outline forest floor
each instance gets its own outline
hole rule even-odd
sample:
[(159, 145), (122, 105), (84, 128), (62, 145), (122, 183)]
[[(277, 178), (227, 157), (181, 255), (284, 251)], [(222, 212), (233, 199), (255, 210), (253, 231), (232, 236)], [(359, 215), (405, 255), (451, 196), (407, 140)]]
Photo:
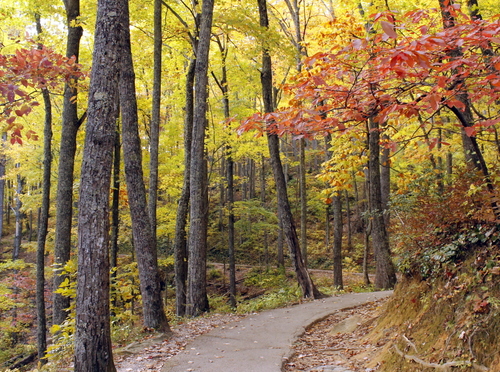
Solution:
[[(385, 343), (380, 341), (373, 343), (366, 339), (366, 335), (371, 329), (378, 315), (378, 311), (385, 299), (383, 299), (352, 308), (341, 310), (314, 324), (301, 336), (295, 341), (290, 358), (284, 360), (283, 371), (331, 371), (339, 372), (376, 371), (376, 365), (371, 365), (371, 356), (384, 347)], [(160, 336), (130, 345), (117, 351), (116, 363), (118, 372), (133, 371), (161, 371), (165, 363), (174, 356), (187, 349), (191, 349), (190, 344), (199, 336), (217, 328), (223, 332), (227, 329), (236, 327), (238, 322), (247, 316), (228, 314), (215, 314), (193, 320), (175, 327), (170, 337)], [(185, 370), (198, 371), (188, 364)]]

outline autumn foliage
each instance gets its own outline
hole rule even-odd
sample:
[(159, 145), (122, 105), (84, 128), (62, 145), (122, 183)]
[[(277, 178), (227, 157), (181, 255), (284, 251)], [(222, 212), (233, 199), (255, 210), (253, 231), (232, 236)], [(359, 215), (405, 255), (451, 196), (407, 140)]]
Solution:
[[(319, 52), (305, 60), (305, 68), (285, 90), (291, 98), (288, 106), (275, 113), (265, 115), (257, 114), (242, 123), (240, 130), (267, 129), (279, 134), (290, 133), (300, 136), (313, 136), (321, 133), (347, 130), (370, 119), (383, 123), (399, 124), (418, 117), (424, 124), (445, 108), (463, 110), (463, 103), (456, 97), (464, 90), (468, 92), (472, 103), (489, 105), (500, 99), (500, 59), (496, 52), (500, 44), (500, 23), (497, 17), (490, 20), (471, 19), (456, 6), (448, 8), (457, 21), (453, 27), (443, 28), (441, 16), (438, 9), (420, 9), (403, 14), (384, 12), (373, 15), (365, 33), (359, 27), (355, 30), (345, 30), (344, 38), (350, 35), (350, 39), (346, 44), (337, 34), (325, 33), (324, 37), (331, 40), (329, 51)], [(480, 112), (473, 123), (461, 122), (468, 135), (475, 135), (479, 129), (491, 127), (500, 120), (498, 112)], [(337, 26), (334, 20), (330, 26), (334, 30)]]
[[(35, 45), (31, 48), (22, 48), (17, 50), (12, 54), (0, 54), (0, 122), (6, 122), (7, 126), (5, 130), (11, 133), (11, 144), (17, 143), (22, 144), (21, 133), (23, 126), (15, 121), (19, 118), (26, 116), (31, 112), (33, 107), (38, 105), (37, 96), (43, 89), (54, 90), (59, 89), (63, 86), (63, 82), (72, 79), (77, 79), (84, 76), (74, 58), (67, 58), (46, 47)], [(25, 134), (28, 138), (36, 136), (34, 132), (30, 131)]]

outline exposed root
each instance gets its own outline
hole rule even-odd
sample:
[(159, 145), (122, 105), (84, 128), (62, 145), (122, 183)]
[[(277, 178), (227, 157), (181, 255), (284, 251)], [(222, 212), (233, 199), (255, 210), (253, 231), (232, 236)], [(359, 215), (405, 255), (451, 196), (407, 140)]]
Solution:
[(453, 367), (471, 367), (477, 371), (485, 372), (489, 371), (489, 368), (479, 364), (473, 362), (467, 361), (452, 361), (441, 364), (427, 362), (420, 358), (414, 355), (404, 354), (395, 344), (393, 347), (397, 354), (406, 359), (417, 363), (427, 368), (433, 368), (439, 370), (447, 370)]

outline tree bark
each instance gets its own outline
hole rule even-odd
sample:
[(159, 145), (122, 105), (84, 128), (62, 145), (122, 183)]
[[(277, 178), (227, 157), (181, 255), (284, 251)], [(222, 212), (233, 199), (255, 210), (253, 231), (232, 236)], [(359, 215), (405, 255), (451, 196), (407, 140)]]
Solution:
[(378, 123), (374, 120), (369, 120), (369, 133), (368, 137), (369, 147), (369, 164), (368, 168), (369, 182), (369, 190), (370, 216), (372, 223), (371, 236), (374, 249), (376, 262), (375, 285), (375, 289), (389, 289), (394, 287), (396, 280), (395, 269), (391, 259), (389, 243), (383, 212), (380, 169), (380, 135)]
[[(41, 365), (46, 364), (45, 356), (47, 348), (47, 326), (45, 302), (45, 248), (48, 225), (50, 202), (51, 176), (52, 154), (52, 105), (48, 89), (44, 88), (42, 91), (45, 112), (43, 136), (44, 134), (43, 150), (43, 168), (42, 191), (42, 201), (38, 216), (37, 256), (36, 263), (36, 297), (37, 319), (37, 348), (38, 360)], [(36, 13), (35, 18), (38, 35), (42, 33), (42, 29), (40, 15)]]
[(333, 271), (334, 287), (337, 289), (343, 289), (342, 261), (342, 232), (343, 228), (342, 215), (342, 204), (341, 195), (339, 191), (337, 194), (333, 196), (333, 216), (334, 220), (333, 253)]
[[(73, 188), (74, 166), (77, 143), (76, 138), (81, 122), (78, 118), (77, 105), (77, 90), (76, 79), (72, 79), (65, 87), (64, 94), (60, 150), (59, 155), (56, 214), (56, 228), (54, 254), (54, 261), (56, 268), (54, 275), (54, 287), (56, 290), (66, 278), (65, 274), (61, 276), (60, 271), (70, 258), (71, 246), (71, 231), (73, 216)], [(66, 12), (66, 23), (68, 28), (66, 52), (67, 57), (75, 56), (77, 62), (79, 56), (80, 40), (83, 33), (82, 27), (74, 24), (80, 15), (80, 0), (63, 0)], [(54, 292), (53, 299), (53, 313), (52, 320), (53, 324), (61, 324), (67, 317), (67, 309), (70, 304), (70, 298)]]
[(48, 229), (48, 225), (50, 202), (51, 174), (52, 153), (51, 152), (52, 130), (52, 107), (49, 93), (45, 88), (42, 92), (45, 107), (43, 165), (42, 196), (42, 201), (38, 224), (37, 251), (37, 281), (36, 292), (37, 314), (37, 336), (38, 358), (41, 365), (46, 363), (45, 355), (47, 347), (46, 331), (47, 333), (45, 301), (45, 277), (44, 273), (45, 267), (45, 246)]
[[(110, 266), (112, 270), (118, 266), (118, 254), (119, 248), (118, 244), (119, 232), (119, 224), (120, 220), (119, 217), (120, 179), (121, 152), (120, 133), (119, 122), (117, 122), (115, 142), (114, 145), (112, 185), (111, 223), (111, 238), (110, 261)], [(111, 273), (111, 281), (114, 282), (116, 277), (116, 270)], [(114, 307), (116, 304), (116, 295), (111, 300)]]
[[(1, 154), (0, 157), (0, 240), (1, 240), (3, 234), (4, 216), (4, 210), (9, 208), (4, 208), (5, 202), (5, 183), (6, 183), (4, 178), (5, 174), (5, 170), (6, 160), (5, 155)], [(7, 132), (2, 132), (1, 146), (3, 147), (7, 139)], [(0, 260), (3, 256), (3, 247), (0, 241), (0, 244)]]
[(149, 198), (148, 203), (150, 220), (152, 228), (153, 240), (157, 242), (157, 216), (158, 174), (159, 142), (160, 116), (161, 94), (162, 58), (162, 0), (154, 0), (154, 50), (153, 55), (154, 61), (153, 82), (152, 105), (152, 114), (150, 128), (150, 159), (149, 168), (150, 172), (149, 177)]
[(192, 59), (190, 63), (186, 77), (186, 100), (184, 130), (184, 166), (183, 185), (177, 208), (174, 246), (175, 264), (176, 305), (176, 316), (184, 316), (186, 312), (186, 299), (187, 261), (188, 257), (187, 250), (187, 239), (186, 230), (189, 207), (190, 191), (190, 169), (193, 119), (194, 99), (194, 86), (195, 68), (196, 60)]
[(116, 132), (116, 120), (118, 112), (118, 80), (121, 63), (120, 47), (123, 29), (128, 24), (124, 22), (127, 4), (125, 0), (99, 0), (94, 43), (94, 48), (88, 106), (88, 117), (81, 175), (78, 226), (78, 260), (74, 368), (75, 372), (116, 372), (112, 355), (110, 331), (109, 287), (109, 196), (113, 150)]
[(305, 266), (307, 267), (308, 263), (307, 238), (307, 196), (306, 175), (305, 152), (305, 141), (302, 137), (299, 141), (300, 150), (299, 153), (300, 160), (299, 163), (299, 168), (300, 178), (299, 182), (300, 204), (300, 237), (302, 254)]
[[(298, 282), (301, 287), (304, 298), (318, 298), (322, 295), (317, 289), (312, 281), (306, 268), (301, 253), (300, 246), (288, 199), (286, 183), (279, 151), (279, 139), (277, 135), (268, 132), (267, 135), (271, 166), (273, 171), (276, 187), (278, 203), (278, 215), (284, 235), (289, 247), (290, 255), (292, 259)], [(266, 47), (263, 45), (262, 54), (262, 59), (261, 80), (264, 106), (264, 110), (267, 114), (274, 110), (272, 82), (272, 69), (271, 58)], [(258, 0), (258, 4), (260, 20), (260, 26), (267, 29), (269, 25), (266, 0)]]
[[(228, 144), (226, 147), (226, 171), (228, 215), (228, 247), (229, 269), (229, 284), (230, 294), (229, 303), (232, 308), (236, 308), (237, 304), (236, 299), (236, 278), (235, 245), (235, 227), (234, 204), (234, 162), (232, 158), (232, 148)], [(217, 38), (222, 62), (221, 78), (218, 84), (223, 96), (222, 100), (225, 120), (230, 118), (229, 91), (227, 77), (227, 67), (226, 62), (228, 50), (227, 45)]]
[[(145, 327), (164, 332), (170, 332), (170, 330), (163, 306), (160, 278), (158, 269), (156, 245), (148, 211), (142, 165), (142, 155), (138, 127), (138, 118), (134, 71), (131, 51), (130, 32), (128, 27), (122, 31), (120, 49), (120, 59), (119, 98), (122, 121), (122, 131), (125, 171), (126, 180), (132, 224), (133, 241), (138, 264), (143, 311), (143, 323)], [(129, 22), (128, 5), (124, 11), (123, 22), (128, 26)]]
[(198, 45), (196, 50), (195, 87), (195, 99), (192, 138), (191, 156), (190, 199), (191, 203), (190, 210), (191, 223), (190, 224), (188, 246), (188, 280), (186, 313), (190, 316), (197, 316), (209, 310), (208, 299), (206, 289), (207, 218), (208, 213), (207, 172), (205, 154), (205, 139), (207, 103), (208, 97), (208, 69), (210, 42), (213, 14), (214, 0), (204, 0), (202, 6), (201, 20)]
[[(24, 184), (24, 179), (19, 173), (17, 176), (17, 182), (15, 198), (15, 207), (14, 211), (15, 215), (15, 227), (14, 244), (12, 258), (13, 260), (17, 260), (19, 258), (20, 250), (22, 239), (22, 233), (23, 215), (21, 211), (22, 206), (22, 202), (20, 196), (23, 192)], [(20, 164), (17, 164), (16, 167), (20, 167)]]

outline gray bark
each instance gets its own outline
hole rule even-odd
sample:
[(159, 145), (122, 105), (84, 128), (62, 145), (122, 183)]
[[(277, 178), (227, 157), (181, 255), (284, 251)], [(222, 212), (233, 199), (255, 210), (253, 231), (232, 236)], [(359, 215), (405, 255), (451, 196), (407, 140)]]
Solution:
[(192, 132), (190, 192), (190, 224), (188, 246), (188, 280), (186, 313), (190, 316), (197, 316), (209, 310), (208, 298), (206, 291), (206, 271), (208, 196), (207, 189), (207, 172), (205, 154), (205, 132), (207, 121), (206, 117), (208, 94), (208, 67), (210, 42), (213, 14), (214, 0), (204, 0), (202, 6), (201, 20), (198, 45), (196, 50), (195, 87), (195, 99), (193, 125)]
[[(122, 133), (125, 169), (125, 173), (132, 224), (133, 241), (138, 264), (143, 311), (143, 321), (144, 327), (164, 332), (170, 332), (162, 301), (160, 277), (158, 269), (156, 243), (148, 211), (142, 164), (142, 157), (141, 146), (138, 128), (138, 118), (134, 71), (131, 51), (130, 34), (129, 28), (125, 27), (121, 34), (120, 53), (119, 100), (122, 119)], [(129, 25), (128, 5), (124, 11), (123, 23)]]
[[(73, 216), (73, 188), (74, 166), (77, 143), (76, 142), (77, 132), (82, 122), (78, 118), (76, 95), (77, 96), (76, 79), (65, 85), (62, 117), (61, 140), (59, 155), (56, 214), (56, 232), (55, 237), (54, 260), (57, 269), (63, 267), (70, 258), (71, 246), (71, 231)], [(75, 56), (78, 62), (80, 42), (83, 31), (82, 27), (72, 25), (80, 15), (80, 0), (64, 0), (66, 12), (66, 23), (68, 28), (66, 52), (67, 57)], [(53, 324), (60, 324), (65, 320), (70, 303), (70, 299), (55, 292), (53, 298)], [(54, 272), (54, 288), (58, 288), (61, 283), (65, 280), (66, 276), (60, 274), (59, 269)]]
[(334, 220), (333, 253), (333, 271), (334, 287), (338, 289), (343, 289), (342, 263), (342, 232), (343, 228), (342, 215), (342, 200), (340, 192), (333, 196), (333, 216)]
[(159, 135), (160, 123), (161, 89), (162, 55), (162, 0), (154, 0), (154, 50), (153, 54), (154, 62), (153, 80), (152, 109), (152, 113), (150, 129), (150, 161), (149, 168), (150, 172), (149, 177), (149, 198), (148, 203), (150, 219), (152, 230), (153, 238), (156, 243), (157, 239), (157, 210), (158, 180)]
[(369, 192), (370, 214), (372, 225), (371, 236), (374, 249), (376, 262), (375, 285), (376, 289), (388, 289), (393, 288), (396, 282), (395, 268), (392, 262), (387, 231), (383, 213), (380, 168), (380, 136), (378, 123), (373, 120), (369, 120), (369, 164), (368, 168), (369, 184)]
[[(45, 301), (45, 247), (48, 228), (50, 201), (51, 177), (52, 155), (52, 105), (49, 92), (45, 87), (42, 92), (45, 114), (43, 136), (44, 134), (43, 151), (43, 168), (42, 191), (42, 201), (38, 216), (37, 256), (36, 267), (36, 297), (37, 319), (37, 346), (38, 360), (41, 365), (46, 364), (45, 356), (47, 347), (47, 327)], [(37, 31), (38, 35), (42, 33), (42, 29), (40, 17), (37, 12), (35, 16)]]
[(74, 368), (75, 372), (116, 372), (112, 355), (110, 331), (109, 287), (109, 196), (113, 150), (116, 133), (115, 127), (118, 110), (118, 81), (120, 66), (120, 44), (123, 31), (126, 4), (125, 0), (99, 0), (94, 43), (94, 49), (88, 105), (88, 117), (81, 175), (78, 226), (78, 260)]
[(194, 92), (195, 60), (193, 59), (190, 63), (186, 79), (186, 100), (184, 130), (184, 166), (183, 185), (177, 208), (174, 246), (175, 264), (176, 305), (176, 316), (184, 316), (186, 312), (186, 299), (187, 261), (188, 257), (187, 252), (187, 241), (186, 230), (189, 207), (190, 189), (190, 168), (191, 154), (192, 132), (193, 119), (194, 97)]

